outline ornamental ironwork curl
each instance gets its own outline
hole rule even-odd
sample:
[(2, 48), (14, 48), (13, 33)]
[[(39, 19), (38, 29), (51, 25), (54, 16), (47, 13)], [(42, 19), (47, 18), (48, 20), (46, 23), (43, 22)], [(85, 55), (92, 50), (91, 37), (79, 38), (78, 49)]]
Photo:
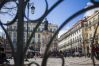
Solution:
[[(48, 7), (48, 3), (47, 0), (45, 0), (46, 6), (46, 8), (44, 14), (39, 18), (35, 20), (31, 20), (34, 22), (38, 22), (38, 23), (32, 33), (28, 40), (27, 40), (25, 48), (23, 48), (24, 43), (23, 42), (23, 36), (24, 26), (23, 28), (24, 22), (24, 18), (27, 18), (25, 19), (30, 20), (25, 14), (25, 10), (27, 5), (30, 0), (2, 0), (4, 1), (0, 3), (0, 11), (4, 5), (9, 2), (15, 2), (17, 6), (16, 9), (17, 7), (17, 12), (15, 16), (15, 18), (13, 18), (13, 20), (8, 23), (4, 23), (1, 21), (0, 20), (0, 25), (4, 31), (6, 35), (12, 50), (12, 55), (14, 58), (15, 66), (23, 66), (24, 64), (24, 58), (27, 50), (30, 44), (31, 40), (37, 29), (40, 25), (44, 19), (49, 13), (53, 11), (53, 9), (55, 9), (58, 5), (64, 1), (65, 0), (59, 0), (52, 6), (50, 6), (52, 7), (48, 9), (49, 5)], [(61, 29), (68, 23), (74, 19), (74, 18), (87, 11), (95, 8), (99, 7), (99, 2), (98, 2), (94, 0), (90, 0), (90, 2), (94, 3), (93, 4), (92, 6), (85, 8), (81, 10), (80, 10), (72, 15), (67, 19), (65, 20), (54, 34), (50, 41), (48, 43), (44, 54), (44, 58), (43, 58), (41, 66), (48, 66), (46, 65), (47, 61), (47, 60), (50, 54), (48, 52), (50, 48), (51, 44), (54, 39), (58, 34)], [(5, 27), (3, 26), (7, 26), (11, 25), (16, 22), (16, 20), (18, 24), (17, 25), (17, 35), (18, 33), (17, 40), (17, 49), (15, 52), (13, 45), (13, 44), (9, 35), (8, 34), (8, 33)], [(63, 56), (59, 55), (60, 57), (61, 59), (62, 57), (62, 66), (64, 66), (64, 61), (65, 63)], [(93, 59), (94, 55), (92, 51), (92, 55), (93, 65), (95, 66), (94, 57)], [(40, 66), (38, 63), (34, 62), (33, 62), (28, 65), (30, 66), (31, 64), (35, 64), (36, 66)], [(94, 34), (93, 39), (91, 44), (93, 45), (94, 40), (96, 32), (95, 30)], [(96, 29), (97, 31), (97, 28)]]

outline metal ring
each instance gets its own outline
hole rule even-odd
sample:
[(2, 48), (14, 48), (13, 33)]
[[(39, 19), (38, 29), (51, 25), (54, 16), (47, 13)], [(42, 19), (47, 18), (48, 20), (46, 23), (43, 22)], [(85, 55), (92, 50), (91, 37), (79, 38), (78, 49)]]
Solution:
[(33, 61), (34, 62), (29, 63), (28, 66), (32, 66), (30, 65), (34, 64), (37, 66), (41, 66), (39, 64)]
[(99, 5), (99, 2), (98, 2), (94, 0), (89, 0), (95, 5)]
[[(17, 19), (18, 9), (17, 10), (15, 17), (12, 19), (12, 21), (8, 23), (2, 23), (2, 25), (10, 25), (13, 24), (16, 20)], [(0, 11), (2, 7), (4, 6), (5, 4), (9, 2), (14, 2), (16, 4), (16, 6), (18, 6), (18, 3), (16, 3), (14, 0), (5, 0), (3, 3), (1, 3), (1, 5), (0, 5)], [(17, 7), (18, 8), (18, 7)]]

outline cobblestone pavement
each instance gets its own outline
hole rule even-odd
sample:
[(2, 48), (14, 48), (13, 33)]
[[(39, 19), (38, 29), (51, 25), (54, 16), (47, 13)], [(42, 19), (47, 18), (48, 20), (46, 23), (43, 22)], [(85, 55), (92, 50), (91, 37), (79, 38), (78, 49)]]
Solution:
[[(80, 57), (66, 57), (65, 60), (65, 65), (63, 66), (93, 66), (92, 61), (90, 58)], [(47, 66), (62, 66), (62, 60), (59, 58), (49, 58), (47, 64)], [(41, 65), (42, 58), (35, 58), (37, 59), (31, 58), (33, 59), (29, 59), (29, 62), (27, 61), (25, 61), (25, 65), (26, 64), (34, 61), (40, 65)], [(99, 66), (99, 61), (98, 60), (94, 60), (96, 61), (96, 66)], [(13, 63), (13, 60), (9, 61), (12, 63)], [(37, 66), (33, 64), (32, 64), (31, 66)]]

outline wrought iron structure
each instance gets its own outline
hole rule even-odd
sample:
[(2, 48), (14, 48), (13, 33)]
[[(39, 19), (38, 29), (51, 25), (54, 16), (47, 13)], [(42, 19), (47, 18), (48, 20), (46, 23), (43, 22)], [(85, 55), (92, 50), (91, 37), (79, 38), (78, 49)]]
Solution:
[[(33, 22), (38, 22), (38, 23), (32, 33), (30, 37), (28, 37), (28, 39), (26, 43), (26, 45), (24, 45), (23, 34), (24, 36), (24, 17), (29, 20), (29, 18), (25, 15), (25, 11), (26, 7), (30, 0), (3, 0), (0, 4), (0, 11), (4, 5), (9, 2), (15, 2), (17, 6), (16, 9), (17, 7), (17, 12), (15, 16), (12, 21), (8, 23), (4, 23), (1, 21), (0, 20), (0, 25), (4, 31), (10, 44), (12, 51), (12, 55), (14, 58), (15, 66), (23, 66), (24, 64), (24, 58), (27, 50), (30, 44), (31, 40), (37, 29), (40, 25), (46, 16), (55, 8), (61, 3), (65, 0), (58, 0), (52, 7), (48, 9), (49, 5), (48, 7), (48, 3), (47, 0), (45, 0), (46, 5), (46, 9), (44, 13), (41, 17), (36, 20), (33, 20)], [(92, 6), (85, 8), (81, 10), (80, 10), (69, 17), (64, 21), (55, 33), (47, 45), (46, 51), (45, 51), (43, 60), (41, 66), (46, 66), (49, 55), (50, 55), (52, 54), (48, 53), (49, 50), (52, 42), (55, 37), (63, 27), (73, 19), (83, 13), (89, 10), (99, 7), (99, 2), (98, 2), (94, 0), (90, 0), (93, 4)], [(13, 45), (13, 44), (9, 35), (8, 34), (8, 33), (5, 27), (3, 26), (8, 26), (14, 24), (12, 23), (16, 22), (17, 19), (17, 45), (16, 43), (17, 47), (17, 49), (15, 52)], [(96, 30), (95, 30), (93, 38), (91, 43), (92, 45), (92, 47), (93, 49), (93, 45), (95, 36), (97, 29), (96, 27)], [(59, 55), (62, 60), (62, 66), (64, 66), (64, 59), (62, 55), (61, 54)], [(92, 52), (92, 56), (93, 64), (95, 66), (94, 57), (93, 59), (94, 55), (94, 52)], [(38, 66), (40, 66), (38, 63), (34, 62), (33, 62), (28, 65), (34, 64)], [(99, 23), (97, 26), (98, 28)]]

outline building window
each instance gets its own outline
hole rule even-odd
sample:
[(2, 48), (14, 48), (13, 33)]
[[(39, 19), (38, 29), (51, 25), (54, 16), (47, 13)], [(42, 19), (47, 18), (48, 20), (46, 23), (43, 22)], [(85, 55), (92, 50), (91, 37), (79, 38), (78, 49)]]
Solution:
[(97, 36), (99, 40), (99, 33), (97, 33)]
[(32, 43), (35, 44), (35, 40), (34, 37)]
[(89, 21), (89, 27), (91, 25), (91, 21)]
[(40, 31), (42, 31), (42, 28), (40, 28)]
[(16, 28), (18, 27), (14, 26), (14, 30), (18, 29)]
[(56, 30), (57, 29), (54, 29), (54, 33)]
[(91, 27), (89, 27), (89, 30), (91, 30)]
[(12, 26), (9, 26), (9, 29), (12, 29)]
[(84, 23), (86, 24), (83, 26), (87, 27), (88, 25), (88, 23)]
[(26, 32), (26, 27), (24, 25), (24, 29)]
[(24, 39), (24, 44), (26, 41), (24, 37)]
[(24, 31), (24, 39), (26, 39), (26, 35)]
[(16, 32), (13, 32), (13, 36), (16, 37)]
[(29, 32), (30, 31), (30, 27), (28, 27)]
[(40, 39), (38, 39), (38, 44), (40, 44)]
[(9, 31), (9, 36), (11, 37), (12, 36), (12, 32)]
[(38, 31), (40, 31), (40, 28), (38, 28)]
[(33, 38), (35, 38), (35, 34), (34, 33)]
[(29, 32), (28, 34), (29, 38), (31, 35)]
[(13, 41), (13, 45), (15, 49), (16, 47), (16, 39), (14, 37)]
[(49, 30), (52, 32), (52, 29)]
[(34, 26), (32, 29), (33, 32), (34, 28)]
[(89, 36), (91, 39), (92, 35), (92, 34), (90, 34)]
[(40, 39), (40, 34), (38, 34), (38, 38)]

